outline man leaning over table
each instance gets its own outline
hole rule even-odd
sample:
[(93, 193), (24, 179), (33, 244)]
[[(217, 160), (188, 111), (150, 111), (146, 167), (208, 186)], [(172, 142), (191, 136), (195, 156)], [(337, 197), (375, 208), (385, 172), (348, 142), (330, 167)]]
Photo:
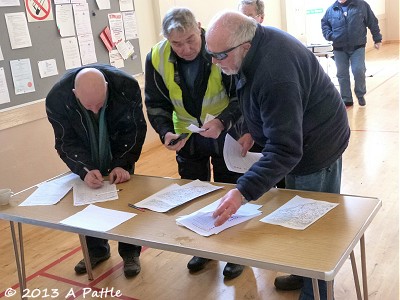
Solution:
[[(226, 74), (238, 74), (237, 94), (246, 125), (255, 142), (263, 146), (263, 157), (250, 168), (237, 182), (236, 187), (223, 196), (220, 204), (214, 213), (216, 227), (223, 224), (236, 212), (241, 205), (251, 200), (256, 200), (277, 183), (282, 177), (286, 176), (286, 188), (311, 191), (340, 193), (342, 154), (348, 145), (350, 133), (345, 107), (338, 92), (328, 76), (323, 70), (314, 55), (297, 40), (288, 34), (276, 28), (262, 26), (253, 19), (237, 12), (224, 12), (214, 17), (206, 33), (207, 49), (213, 60)], [(304, 284), (300, 296), (300, 300), (313, 299), (312, 279), (303, 277)], [(320, 299), (326, 299), (327, 295), (326, 281), (319, 281)]]
[[(53, 87), (46, 98), (46, 113), (55, 133), (55, 147), (60, 157), (73, 173), (77, 174), (91, 188), (100, 188), (103, 184), (103, 177), (108, 175), (111, 183), (121, 183), (129, 180), (134, 171), (135, 162), (139, 159), (146, 133), (147, 126), (143, 114), (141, 92), (137, 81), (130, 75), (112, 66), (97, 64), (70, 70)], [(129, 277), (136, 276), (141, 270), (139, 258), (142, 247), (119, 242), (118, 251), (124, 262), (124, 276)], [(86, 236), (90, 259), (92, 268), (110, 257), (110, 247), (108, 241), (104, 239)], [(75, 266), (75, 272), (80, 275), (87, 272), (84, 259)]]
[[(150, 123), (159, 135), (162, 142), (168, 150), (175, 151), (179, 174), (184, 179), (209, 181), (211, 177), (210, 159), (211, 160), (214, 180), (219, 182), (234, 183), (240, 175), (227, 169), (223, 156), (223, 148), (226, 133), (240, 116), (235, 90), (234, 78), (224, 75), (217, 67), (212, 65), (211, 58), (205, 51), (204, 31), (190, 10), (185, 8), (172, 8), (164, 17), (162, 24), (162, 31), (165, 39), (154, 46), (146, 59), (145, 84), (145, 102)], [(227, 262), (223, 272), (225, 278), (230, 279), (237, 277), (242, 273), (244, 266)], [(187, 266), (191, 272), (196, 272), (204, 268), (210, 260), (205, 258), (195, 256), (189, 262)], [(195, 133), (173, 145), (169, 143), (183, 133), (191, 133), (186, 127), (193, 123), (206, 131)], [(207, 114), (215, 116), (213, 120), (205, 122), (205, 118)]]

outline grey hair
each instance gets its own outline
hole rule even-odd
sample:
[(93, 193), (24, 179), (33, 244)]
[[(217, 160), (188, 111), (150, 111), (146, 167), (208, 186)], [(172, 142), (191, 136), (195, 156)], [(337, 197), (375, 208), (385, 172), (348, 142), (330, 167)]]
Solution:
[(196, 28), (198, 28), (198, 23), (195, 18), (194, 14), (187, 8), (173, 8), (167, 12), (163, 19), (162, 24), (162, 35), (166, 38), (168, 38), (172, 31), (175, 30), (182, 32)]
[(241, 6), (248, 5), (254, 5), (256, 7), (256, 11), (258, 15), (264, 15), (264, 2), (261, 0), (241, 0), (239, 3), (238, 7), (240, 8)]

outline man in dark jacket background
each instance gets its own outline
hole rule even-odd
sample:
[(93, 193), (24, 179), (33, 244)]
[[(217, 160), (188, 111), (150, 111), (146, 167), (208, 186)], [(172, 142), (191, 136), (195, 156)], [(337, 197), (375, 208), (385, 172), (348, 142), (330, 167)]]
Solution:
[[(261, 26), (255, 20), (237, 12), (225, 12), (213, 18), (206, 34), (207, 51), (213, 58), (213, 63), (217, 64), (226, 74), (238, 74), (237, 93), (241, 110), (248, 130), (255, 142), (263, 147), (262, 156), (237, 182), (236, 188), (231, 190), (222, 198), (219, 206), (214, 213), (216, 227), (223, 224), (236, 212), (241, 205), (251, 200), (256, 200), (275, 185), (282, 177), (286, 176), (286, 188), (292, 189), (336, 193), (340, 192), (342, 165), (342, 155), (348, 145), (350, 134), (346, 111), (339, 94), (329, 77), (323, 70), (315, 56), (295, 38), (280, 30), (272, 27)], [(301, 291), (300, 300), (314, 299), (311, 278), (304, 278), (304, 286)], [(319, 281), (321, 299), (327, 299), (327, 282)], [(299, 279), (290, 275), (289, 279)]]
[(353, 100), (350, 80), (349, 67), (351, 66), (355, 84), (354, 91), (360, 106), (366, 106), (366, 101), (364, 97), (366, 93), (366, 82), (365, 75), (366, 71), (365, 60), (365, 48), (367, 41), (367, 28), (369, 28), (373, 39), (375, 48), (379, 49), (381, 45), (382, 37), (377, 19), (371, 9), (369, 4), (362, 0), (337, 0), (333, 5), (329, 7), (321, 21), (322, 32), (325, 39), (333, 42), (334, 59), (337, 67), (337, 75), (340, 87), (340, 92), (343, 100), (346, 106), (353, 106)]
[[(100, 188), (103, 184), (103, 176), (108, 175), (111, 183), (121, 183), (129, 180), (134, 171), (134, 166), (140, 155), (144, 141), (147, 127), (143, 114), (141, 92), (137, 81), (130, 75), (111, 66), (98, 64), (74, 69), (65, 74), (54, 86), (46, 97), (46, 113), (55, 133), (55, 147), (60, 157), (74, 174), (78, 174), (90, 188)], [(140, 271), (139, 256), (142, 247), (119, 242), (118, 251), (124, 262), (124, 273), (126, 277), (136, 276)], [(107, 240), (86, 236), (92, 268), (110, 257), (110, 247)], [(86, 273), (85, 261), (81, 260), (75, 267), (76, 274)]]

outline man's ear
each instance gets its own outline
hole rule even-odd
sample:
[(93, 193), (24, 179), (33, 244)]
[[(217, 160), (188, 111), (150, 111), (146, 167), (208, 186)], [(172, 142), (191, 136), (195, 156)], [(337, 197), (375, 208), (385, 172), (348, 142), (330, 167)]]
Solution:
[(76, 98), (77, 96), (76, 91), (77, 90), (73, 88), (72, 91), (74, 94)]

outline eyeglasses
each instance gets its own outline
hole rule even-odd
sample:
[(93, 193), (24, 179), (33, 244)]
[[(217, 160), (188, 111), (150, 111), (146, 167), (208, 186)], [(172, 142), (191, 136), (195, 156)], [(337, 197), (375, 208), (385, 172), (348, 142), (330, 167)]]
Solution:
[(223, 60), (227, 58), (228, 54), (228, 53), (241, 46), (251, 41), (247, 41), (228, 49), (224, 51), (218, 52), (212, 52), (207, 49), (207, 44), (206, 47), (206, 52), (214, 58), (218, 60)]

